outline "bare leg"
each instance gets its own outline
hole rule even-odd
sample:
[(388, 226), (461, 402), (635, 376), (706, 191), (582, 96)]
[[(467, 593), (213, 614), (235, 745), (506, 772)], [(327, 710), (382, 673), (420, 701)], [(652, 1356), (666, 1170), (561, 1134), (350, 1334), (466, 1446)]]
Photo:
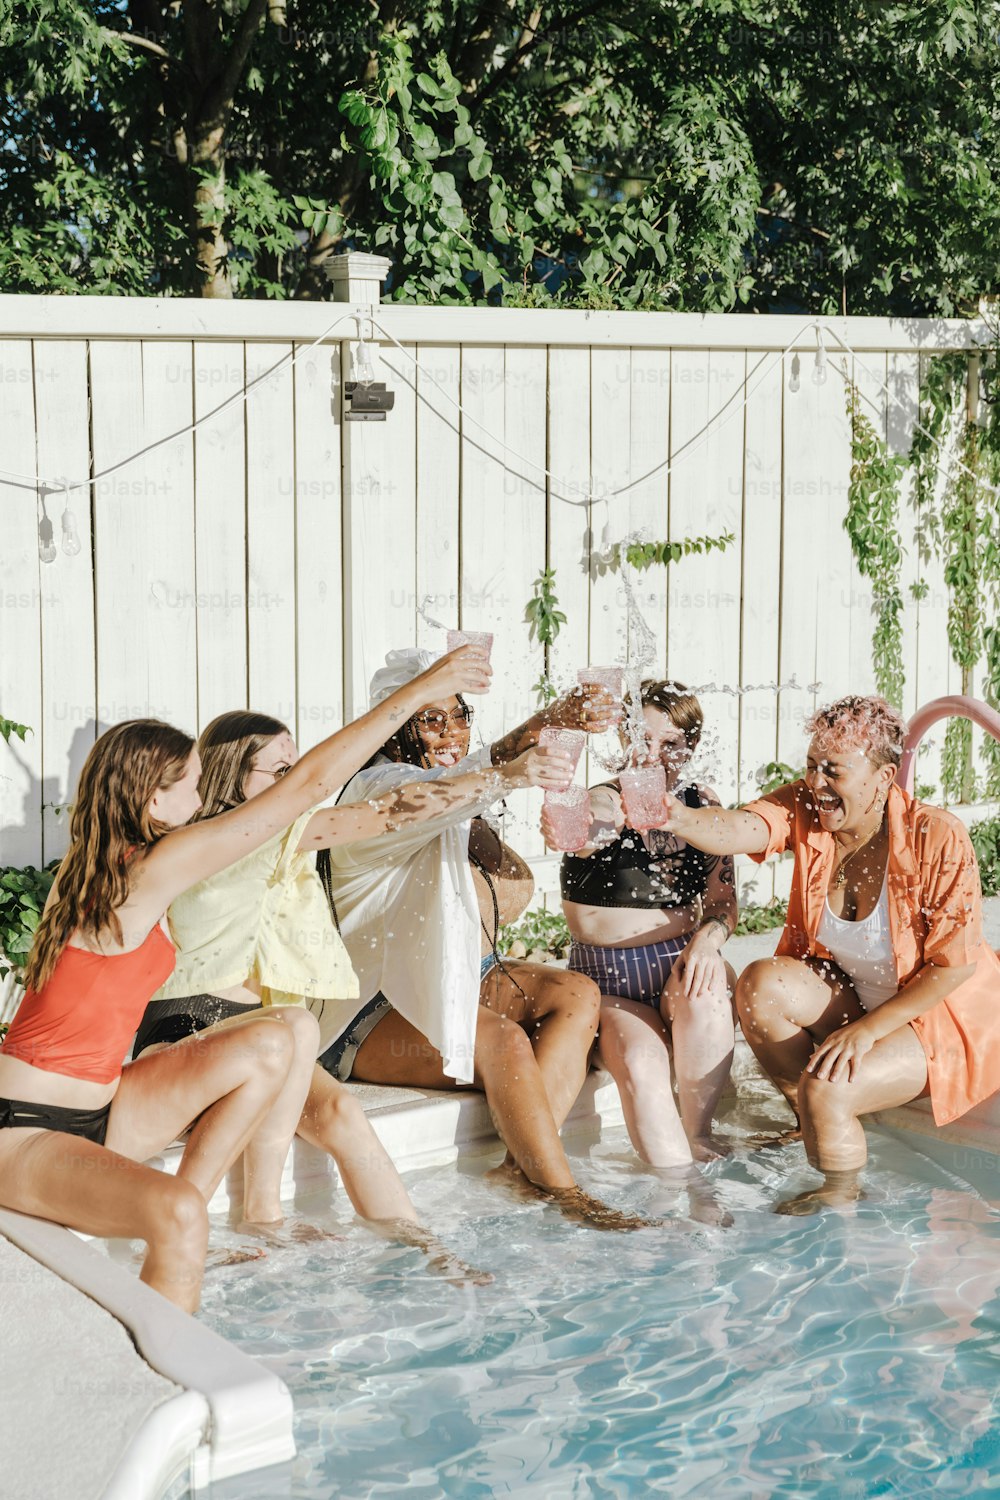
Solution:
[(416, 1222), (417, 1217), (399, 1174), (374, 1131), (361, 1105), (345, 1087), (319, 1067), (314, 1065), (308, 1097), (298, 1125), (298, 1133), (304, 1139), (330, 1155), (336, 1163), (346, 1192), (356, 1212), (368, 1221), (391, 1220)]
[(198, 1307), (208, 1234), (206, 1199), (195, 1186), (86, 1140), (59, 1132), (10, 1128), (0, 1131), (0, 1202), (11, 1209), (48, 1219), (92, 1235), (144, 1239), (148, 1248), (140, 1279), (189, 1313)]
[(601, 1013), (598, 1057), (618, 1086), (630, 1139), (639, 1156), (654, 1167), (669, 1168), (691, 1165), (692, 1154), (673, 1093), (669, 1047), (669, 1033), (657, 1011), (647, 1004), (604, 996)]
[(735, 1032), (732, 996), (736, 981), (734, 971), (726, 964), (727, 985), (719, 985), (693, 1002), (683, 991), (684, 956), (672, 969), (661, 998), (661, 1010), (670, 1027), (674, 1065), (682, 1122), (695, 1159), (711, 1160), (726, 1152), (712, 1140), (712, 1126), (719, 1099), (730, 1075), (734, 1050)]
[(507, 965), (509, 976), (495, 967), (481, 985), (480, 1004), (523, 1027), (528, 1033), (555, 1123), (560, 1129), (580, 1092), (587, 1071), (599, 1019), (601, 998), (596, 984), (585, 976), (543, 964), (513, 963)]
[(838, 1027), (865, 1014), (850, 981), (833, 964), (809, 963), (785, 957), (758, 960), (746, 966), (736, 984), (736, 1003), (744, 1035), (761, 1065), (800, 1120), (798, 1093), (799, 1081), (816, 1045)]
[(295, 1048), (290, 1028), (262, 1015), (236, 1019), (230, 1026), (213, 1028), (156, 1052), (150, 1051), (125, 1068), (112, 1104), (106, 1146), (141, 1162), (171, 1143), (194, 1120), (176, 1176), (198, 1187), (206, 1202), (267, 1115), (287, 1079)]
[[(620, 1229), (644, 1227), (649, 1222), (612, 1211), (587, 1195), (575, 1184), (547, 1099), (545, 1087), (529, 1041), (521, 1027), (481, 1006), (476, 1027), (475, 1086), (485, 1093), (497, 1131), (527, 1181), (553, 1198), (567, 1216), (584, 1220), (599, 1228)], [(427, 1088), (455, 1088), (454, 1082), (443, 1073), (441, 1056), (420, 1033), (394, 1011), (379, 1022), (360, 1048), (354, 1066), (354, 1078), (374, 1083), (403, 1084)]]

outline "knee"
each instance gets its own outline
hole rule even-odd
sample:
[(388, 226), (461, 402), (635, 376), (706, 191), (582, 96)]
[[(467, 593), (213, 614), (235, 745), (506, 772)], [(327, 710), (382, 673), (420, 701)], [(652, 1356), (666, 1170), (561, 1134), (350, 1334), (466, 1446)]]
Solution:
[(549, 1011), (573, 1017), (583, 1026), (589, 1027), (592, 1033), (596, 1032), (601, 1010), (601, 994), (598, 985), (592, 980), (581, 974), (566, 970), (556, 970), (545, 983), (545, 992)]
[(287, 1076), (295, 1056), (296, 1046), (292, 1027), (275, 1018), (252, 1021), (247, 1028), (246, 1043), (248, 1059), (250, 1064), (248, 1071), (258, 1078), (263, 1078), (280, 1087)]
[(799, 1078), (797, 1094), (800, 1110), (816, 1124), (842, 1122), (855, 1117), (856, 1112), (851, 1103), (850, 1085), (820, 1078), (805, 1070)]
[(323, 1142), (335, 1143), (366, 1129), (367, 1119), (360, 1103), (346, 1087), (340, 1086), (325, 1092), (315, 1114), (315, 1127)]
[(188, 1249), (194, 1254), (203, 1254), (209, 1231), (207, 1205), (200, 1191), (191, 1182), (164, 1174), (163, 1182), (159, 1184), (155, 1202), (152, 1206), (150, 1230), (147, 1237), (149, 1241), (164, 1241), (178, 1248)]
[(498, 1069), (515, 1072), (533, 1065), (534, 1057), (529, 1037), (522, 1027), (515, 1022), (481, 1009), (477, 1025), (476, 1046), (476, 1068), (486, 1076)]
[(781, 982), (782, 971), (785, 961), (777, 958), (766, 958), (753, 961), (746, 966), (736, 980), (735, 1001), (741, 1023), (752, 1022), (758, 1019), (767, 1007), (773, 1005)]
[(304, 1006), (291, 1005), (278, 1008), (275, 1014), (282, 1024), (287, 1027), (292, 1038), (293, 1047), (296, 1058), (306, 1057), (314, 1063), (318, 1054), (320, 1043), (319, 1024), (315, 1016)]

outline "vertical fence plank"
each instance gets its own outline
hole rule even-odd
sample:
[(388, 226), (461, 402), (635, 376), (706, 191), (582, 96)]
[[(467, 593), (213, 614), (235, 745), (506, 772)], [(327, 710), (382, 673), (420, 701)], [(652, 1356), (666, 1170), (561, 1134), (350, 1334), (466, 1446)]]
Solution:
[(205, 423), (195, 432), (195, 514), (198, 714), (200, 731), (219, 714), (247, 706), (246, 493), (246, 416), (241, 400), (213, 416), (222, 403), (243, 389), (246, 377), (244, 345), (236, 342), (197, 341), (194, 346), (195, 417)]
[[(594, 550), (600, 549), (606, 525), (612, 542), (621, 539), (628, 531), (629, 493), (616, 495), (633, 478), (628, 440), (632, 392), (631, 349), (614, 347), (591, 349), (591, 459), (594, 503), (590, 508)], [(598, 573), (591, 581), (589, 664), (597, 665), (624, 663), (628, 649), (628, 619), (619, 575)]]
[[(629, 440), (632, 489), (616, 503), (615, 513), (623, 518), (630, 532), (641, 533), (653, 542), (669, 538), (669, 476), (667, 468), (670, 450), (670, 390), (671, 358), (668, 349), (632, 350), (630, 373)], [(655, 657), (649, 671), (658, 678), (666, 673), (668, 601), (672, 583), (671, 568), (657, 566), (637, 576), (636, 597), (644, 618), (655, 639)], [(619, 580), (616, 607), (624, 609), (624, 594)], [(634, 641), (628, 641), (630, 654), (634, 652)]]
[[(475, 609), (477, 601), (459, 596), (460, 549), (460, 414), (451, 402), (460, 400), (461, 378), (461, 352), (458, 346), (427, 346), (416, 350), (423, 369), (417, 373), (416, 428), (416, 603), (444, 626), (457, 627), (466, 606)], [(417, 645), (435, 652), (444, 650), (446, 642), (443, 632), (431, 625), (418, 613), (415, 624)]]
[(385, 422), (346, 422), (342, 434), (344, 465), (344, 553), (345, 715), (350, 719), (367, 709), (369, 680), (389, 650), (412, 646), (415, 640), (416, 552), (415, 496), (416, 483), (415, 372), (411, 361), (399, 349), (384, 348), (378, 361), (382, 378), (395, 393), (395, 406)]
[[(37, 492), (28, 482), (0, 478), (0, 510), (4, 538), (0, 552), (0, 654), (3, 664), (3, 689), (0, 698), (0, 715), (32, 728), (24, 742), (13, 735), (8, 745), (0, 744), (0, 830), (2, 834), (1, 864), (41, 863), (42, 855), (41, 805), (43, 798), (43, 687), (41, 649), (41, 601), (44, 593), (58, 600), (58, 586), (51, 577), (56, 565), (39, 563)], [(38, 474), (32, 346), (29, 340), (0, 340), (0, 423), (4, 437), (3, 467), (30, 476)], [(55, 507), (49, 503), (50, 518)]]
[(748, 375), (751, 389), (745, 413), (745, 436), (742, 569), (742, 602), (740, 687), (747, 689), (739, 699), (740, 727), (740, 800), (747, 800), (758, 793), (757, 770), (778, 758), (778, 700), (772, 693), (760, 690), (761, 684), (779, 681), (779, 639), (782, 532), (782, 413), (785, 385), (781, 355), (772, 353), (748, 355)]
[[(850, 662), (848, 683), (836, 692), (874, 693), (876, 688), (872, 635), (882, 606), (873, 594), (873, 581), (861, 575), (852, 553), (849, 587), (839, 600), (838, 616), (844, 619), (850, 638)], [(888, 402), (886, 392), (887, 361), (884, 353), (857, 355), (850, 370), (859, 398), (860, 409), (872, 426), (878, 438), (885, 442), (888, 432)], [(842, 511), (846, 516), (848, 498), (845, 493)]]
[[(960, 691), (960, 677), (952, 659), (947, 637), (948, 591), (944, 576), (944, 564), (937, 546), (931, 546), (930, 555), (920, 562), (920, 581), (924, 592), (916, 607), (917, 650), (916, 699), (921, 706), (938, 696)], [(919, 778), (941, 790), (941, 762), (946, 726), (940, 722), (925, 738), (919, 760)], [(938, 460), (937, 476), (926, 504), (932, 511), (939, 511), (946, 475), (951, 437), (946, 430)], [(919, 357), (921, 387), (926, 379), (928, 355)], [(920, 524), (920, 515), (914, 518)]]
[(549, 652), (550, 680), (561, 693), (575, 685), (577, 670), (588, 663), (590, 596), (587, 547), (589, 519), (587, 504), (574, 503), (585, 499), (590, 478), (590, 357), (587, 348), (551, 347), (548, 358), (548, 439), (549, 467), (553, 476), (549, 483), (548, 546), (544, 561), (555, 570), (555, 586), (560, 608), (567, 618)]
[[(142, 523), (143, 550), (140, 559), (140, 588), (144, 570), (152, 603), (144, 603), (148, 619), (148, 666), (163, 706), (162, 718), (195, 734), (198, 714), (197, 693), (196, 599), (193, 437), (187, 433), (153, 450), (135, 464), (144, 490), (137, 519)], [(145, 343), (142, 349), (143, 434), (146, 445), (184, 429), (194, 420), (193, 353), (191, 342), (162, 340)]]
[[(671, 364), (671, 452), (670, 526), (672, 539), (680, 540), (687, 536), (733, 534), (736, 540), (725, 552), (691, 556), (672, 566), (669, 641), (670, 675), (700, 689), (705, 721), (704, 747), (698, 757), (703, 777), (714, 785), (725, 803), (735, 799), (738, 781), (739, 722), (734, 692), (739, 680), (740, 604), (740, 554), (742, 519), (743, 426), (742, 410), (745, 357), (742, 352), (676, 351)], [(710, 422), (708, 437), (701, 437)]]
[[(166, 480), (159, 482), (141, 454), (146, 441), (143, 393), (143, 349), (138, 341), (100, 340), (91, 345), (92, 448), (95, 474), (94, 502), (97, 693), (95, 708), (98, 735), (113, 724), (135, 717), (170, 718), (169, 684), (160, 682), (151, 665), (154, 654), (152, 637), (178, 617), (181, 581), (159, 564), (159, 533), (172, 523), (164, 511)], [(132, 459), (110, 474), (107, 470), (124, 459)]]
[(300, 750), (310, 748), (343, 724), (342, 515), (340, 392), (341, 344), (315, 346), (299, 359), (294, 369), (296, 545), (297, 741)]
[[(904, 672), (903, 713), (908, 718), (919, 708), (917, 673), (917, 602), (912, 593), (913, 585), (920, 585), (921, 561), (914, 537), (913, 490), (912, 472), (906, 470), (900, 488), (899, 520), (904, 549), (900, 578), (903, 600), (903, 634), (902, 647)], [(890, 354), (888, 358), (887, 384), (891, 398), (887, 411), (887, 441), (890, 453), (904, 455), (909, 453), (916, 421), (919, 389), (919, 361), (916, 355)]]
[[(42, 826), (45, 860), (64, 854), (68, 841), (68, 805), (73, 799), (80, 770), (94, 739), (93, 703), (96, 698), (91, 506), (91, 490), (84, 488), (51, 496), (49, 507), (59, 551), (56, 561), (44, 571), (51, 586), (41, 591), (41, 634), (45, 684), (40, 731), (43, 756)], [(89, 478), (88, 358), (86, 341), (37, 341), (35, 349), (39, 473), (76, 480)], [(62, 510), (67, 503), (76, 525), (81, 547), (77, 555), (66, 555), (62, 547)]]
[(273, 715), (295, 728), (297, 717), (295, 682), (296, 618), (295, 497), (293, 372), (289, 365), (291, 344), (246, 344), (247, 383), (274, 369), (275, 373), (255, 387), (246, 401), (247, 485), (247, 616), (249, 707)]

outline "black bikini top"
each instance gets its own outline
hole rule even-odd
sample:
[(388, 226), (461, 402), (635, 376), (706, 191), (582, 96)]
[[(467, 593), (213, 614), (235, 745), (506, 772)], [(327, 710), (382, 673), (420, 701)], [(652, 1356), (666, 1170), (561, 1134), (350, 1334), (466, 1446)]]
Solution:
[[(640, 832), (627, 828), (613, 841), (586, 857), (565, 854), (560, 865), (560, 885), (563, 898), (582, 905), (637, 909), (674, 908), (692, 904), (704, 894), (711, 871), (718, 862), (718, 856), (706, 854), (665, 831), (653, 830), (648, 834), (654, 850), (647, 849)], [(694, 808), (705, 805), (696, 787), (692, 785), (676, 793), (686, 806)]]

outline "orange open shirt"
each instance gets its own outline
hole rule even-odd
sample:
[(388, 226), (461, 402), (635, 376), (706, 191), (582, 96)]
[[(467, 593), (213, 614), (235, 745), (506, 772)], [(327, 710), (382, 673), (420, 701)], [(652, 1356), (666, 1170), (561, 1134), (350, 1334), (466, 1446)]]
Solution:
[[(981, 938), (981, 891), (976, 856), (964, 826), (950, 812), (916, 801), (895, 784), (890, 787), (887, 804), (889, 836), (888, 895), (890, 929), (901, 991), (927, 966), (958, 967), (976, 963), (975, 972), (946, 998), (911, 1022), (926, 1054), (933, 1115), (937, 1125), (948, 1123), (1000, 1089), (1000, 960)], [(770, 835), (767, 849), (750, 857), (759, 862), (790, 849), (795, 861), (786, 923), (775, 953), (801, 959), (811, 956), (832, 957), (816, 938), (835, 858), (834, 836), (821, 828), (816, 807), (804, 781), (797, 781), (743, 807), (766, 821)]]

